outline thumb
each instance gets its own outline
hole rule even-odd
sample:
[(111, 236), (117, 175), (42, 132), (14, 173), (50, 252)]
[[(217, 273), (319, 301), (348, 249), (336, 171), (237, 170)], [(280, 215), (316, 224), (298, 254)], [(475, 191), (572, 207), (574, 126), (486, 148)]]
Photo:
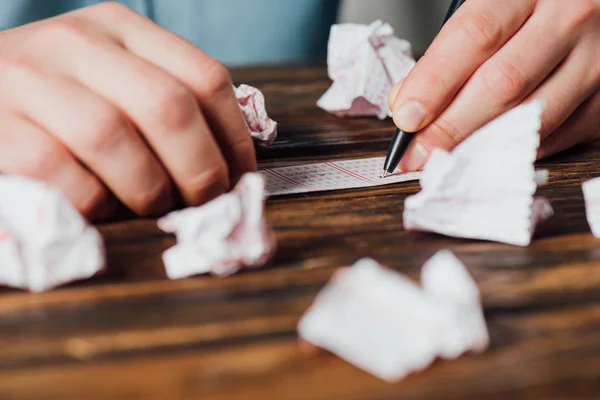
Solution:
[(404, 78), (397, 83), (393, 86), (389, 94), (388, 101), (388, 105), (390, 109), (391, 110), (392, 110), (399, 92), (401, 88), (404, 81)]
[[(423, 145), (415, 141), (408, 149), (399, 166), (402, 171), (415, 171), (421, 168), (425, 163), (429, 155), (429, 153)], [(388, 106), (393, 110), (401, 88), (405, 80), (403, 78), (391, 88), (388, 99)]]

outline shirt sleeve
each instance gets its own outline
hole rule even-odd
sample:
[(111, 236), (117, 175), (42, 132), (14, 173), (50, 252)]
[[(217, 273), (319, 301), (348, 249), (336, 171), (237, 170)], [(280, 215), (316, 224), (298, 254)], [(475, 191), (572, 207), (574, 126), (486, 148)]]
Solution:
[[(123, 4), (148, 17), (164, 27), (186, 38), (228, 66), (316, 60), (325, 60), (330, 26), (336, 21), (339, 0), (296, 0), (290, 1), (272, 0), (118, 0)], [(101, 2), (101, 0), (0, 0), (0, 29), (4, 30)]]

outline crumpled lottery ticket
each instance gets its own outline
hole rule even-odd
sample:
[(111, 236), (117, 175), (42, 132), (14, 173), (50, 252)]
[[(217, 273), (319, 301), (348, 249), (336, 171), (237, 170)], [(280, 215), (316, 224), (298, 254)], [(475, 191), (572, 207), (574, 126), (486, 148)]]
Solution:
[(489, 337), (480, 302), (479, 290), (462, 263), (450, 251), (441, 251), (429, 260), (422, 269), (422, 289), (404, 276), (379, 264), (371, 259), (362, 259), (348, 269), (334, 276), (318, 295), (314, 302), (301, 319), (298, 325), (299, 337), (316, 346), (328, 350), (350, 363), (386, 381), (397, 381), (414, 372), (422, 370), (428, 366), (438, 357), (453, 359), (468, 351), (482, 352), (488, 347)]
[(586, 217), (589, 225), (594, 236), (600, 239), (600, 178), (595, 178), (582, 183), (582, 189), (585, 201)]
[(158, 221), (159, 228), (168, 233), (176, 233), (177, 244), (164, 252), (163, 259), (168, 277), (172, 279), (177, 279), (199, 274), (210, 273), (221, 276), (233, 274), (243, 267), (256, 267), (264, 265), (273, 254), (276, 246), (275, 238), (264, 217), (264, 180), (258, 173), (246, 173), (233, 190), (201, 206), (188, 208), (170, 213)]
[(539, 133), (544, 103), (539, 100), (515, 108), (486, 125), (455, 148), (452, 154), (438, 148), (432, 152), (421, 177), (421, 192), (406, 199), (403, 218), (407, 230), (429, 231), (455, 237), (496, 241), (521, 246), (528, 246), (537, 225), (553, 215), (553, 209), (545, 198), (533, 197), (537, 187), (547, 179), (547, 171), (535, 171), (534, 164), (540, 140)]
[(391, 89), (395, 84), (406, 77), (415, 64), (410, 43), (395, 36), (393, 28), (388, 24), (378, 20), (368, 25), (362, 25), (349, 23), (332, 26), (328, 46), (328, 74), (333, 83), (329, 90), (318, 100), (317, 105), (323, 109), (338, 116), (377, 116), (380, 120), (392, 116), (388, 104), (388, 96)]
[(102, 238), (98, 231), (83, 218), (58, 189), (41, 182), (18, 176), (0, 175), (0, 285), (40, 292), (74, 281), (88, 278), (105, 268), (105, 252)]
[(236, 88), (234, 85), (234, 91), (240, 107), (250, 130), (252, 136), (260, 146), (269, 146), (277, 137), (277, 123), (267, 115), (264, 96), (260, 90), (248, 85), (243, 84)]
[(489, 344), (489, 337), (481, 304), (479, 290), (463, 264), (453, 253), (447, 250), (442, 250), (425, 263), (421, 272), (421, 284), (426, 294), (434, 301), (439, 312), (438, 316), (443, 326), (439, 353), (440, 357), (447, 359), (455, 359), (468, 350), (476, 352), (482, 352), (486, 350)]

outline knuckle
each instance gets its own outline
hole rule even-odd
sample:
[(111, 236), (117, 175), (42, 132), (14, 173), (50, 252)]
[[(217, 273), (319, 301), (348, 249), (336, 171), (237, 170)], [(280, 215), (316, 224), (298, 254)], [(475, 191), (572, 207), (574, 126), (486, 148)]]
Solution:
[(232, 80), (230, 75), (225, 66), (213, 58), (209, 58), (201, 63), (199, 68), (200, 72), (199, 74), (200, 78), (197, 89), (200, 96), (207, 97), (220, 93), (226, 90), (232, 90)]
[(169, 197), (171, 192), (171, 187), (170, 182), (166, 179), (160, 179), (153, 187), (136, 192), (128, 202), (131, 208), (140, 215), (147, 216), (155, 212), (163, 202), (163, 200)]
[(94, 152), (108, 150), (114, 148), (121, 139), (127, 123), (122, 113), (116, 108), (109, 106), (105, 106), (104, 108), (100, 107), (96, 108), (92, 113), (87, 116), (86, 122), (90, 128), (84, 138), (84, 146)]
[(520, 69), (515, 66), (511, 63), (503, 60), (498, 60), (482, 70), (481, 81), (485, 89), (502, 105), (508, 106), (521, 99), (528, 92), (528, 82), (525, 76)]
[(127, 23), (131, 22), (136, 18), (140, 18), (140, 15), (133, 10), (117, 1), (109, 1), (107, 2), (102, 2), (90, 7), (83, 9), (83, 10), (95, 13), (101, 15), (103, 20), (109, 21), (109, 23)]
[(24, 55), (0, 55), (0, 77), (5, 87), (9, 84), (13, 84), (27, 80), (38, 78), (41, 73), (36, 63), (31, 57)]
[(565, 31), (570, 34), (578, 31), (591, 20), (597, 19), (600, 15), (600, 2), (596, 0), (572, 0), (569, 9), (570, 11), (566, 20)]
[(438, 143), (444, 148), (453, 148), (463, 140), (463, 136), (458, 128), (445, 117), (439, 117), (426, 128), (426, 134), (431, 137), (433, 142)]
[(493, 18), (489, 18), (483, 14), (472, 12), (470, 13), (466, 13), (457, 19), (457, 23), (465, 36), (475, 44), (479, 50), (487, 52), (491, 51), (497, 48), (501, 42), (503, 35), (502, 28)]
[(223, 161), (214, 166), (205, 170), (201, 173), (190, 179), (183, 185), (187, 193), (188, 191), (192, 203), (199, 204), (217, 196), (225, 192), (229, 189), (229, 183), (228, 168), (224, 161)]
[(128, 14), (133, 11), (127, 7), (119, 2), (115, 1), (106, 1), (101, 3), (100, 3), (93, 6), (96, 11), (101, 10), (99, 11), (104, 11), (109, 13), (112, 15), (116, 14), (119, 15)]
[(185, 131), (193, 124), (198, 117), (200, 112), (196, 100), (190, 91), (181, 84), (173, 82), (159, 84), (152, 92), (152, 96), (148, 97), (146, 110), (149, 116), (155, 120), (162, 126), (164, 126), (176, 132)]
[(80, 19), (74, 15), (63, 15), (61, 16), (47, 21), (41, 25), (38, 34), (42, 36), (42, 37), (53, 42), (51, 43), (71, 43), (74, 41), (82, 41), (86, 42), (90, 40), (89, 31), (90, 33), (89, 25), (84, 20)]

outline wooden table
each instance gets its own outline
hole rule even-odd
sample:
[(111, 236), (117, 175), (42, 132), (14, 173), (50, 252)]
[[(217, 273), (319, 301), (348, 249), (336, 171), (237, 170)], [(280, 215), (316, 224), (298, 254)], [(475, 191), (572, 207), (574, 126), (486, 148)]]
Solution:
[[(404, 232), (401, 219), (404, 198), (419, 189), (416, 182), (379, 188), (293, 196), (268, 200), (267, 215), (276, 232), (280, 250), (266, 268), (221, 279), (205, 276), (171, 282), (165, 278), (160, 252), (174, 244), (174, 239), (158, 231), (154, 220), (135, 220), (102, 226), (109, 258), (109, 274), (38, 296), (8, 289), (0, 291), (0, 399), (415, 399), (547, 399), (600, 398), (600, 240), (593, 239), (585, 218), (580, 182), (600, 174), (599, 146), (569, 152), (540, 164), (550, 169), (550, 184), (540, 190), (551, 200), (557, 215), (538, 229), (535, 241), (527, 248)], [(449, 248), (466, 263), (481, 289), (492, 345), (483, 355), (466, 355), (453, 362), (438, 361), (425, 371), (394, 385), (382, 382), (328, 354), (312, 357), (300, 352), (295, 331), (297, 321), (335, 269), (368, 255), (416, 279), (422, 263), (440, 248)], [(236, 81), (256, 85), (265, 92), (270, 113), (280, 124), (280, 138), (270, 149), (258, 152), (262, 167), (336, 158), (359, 157), (384, 154), (393, 124), (372, 119), (341, 120), (316, 109), (315, 100), (330, 86), (323, 67), (299, 68), (253, 69), (235, 71)]]

